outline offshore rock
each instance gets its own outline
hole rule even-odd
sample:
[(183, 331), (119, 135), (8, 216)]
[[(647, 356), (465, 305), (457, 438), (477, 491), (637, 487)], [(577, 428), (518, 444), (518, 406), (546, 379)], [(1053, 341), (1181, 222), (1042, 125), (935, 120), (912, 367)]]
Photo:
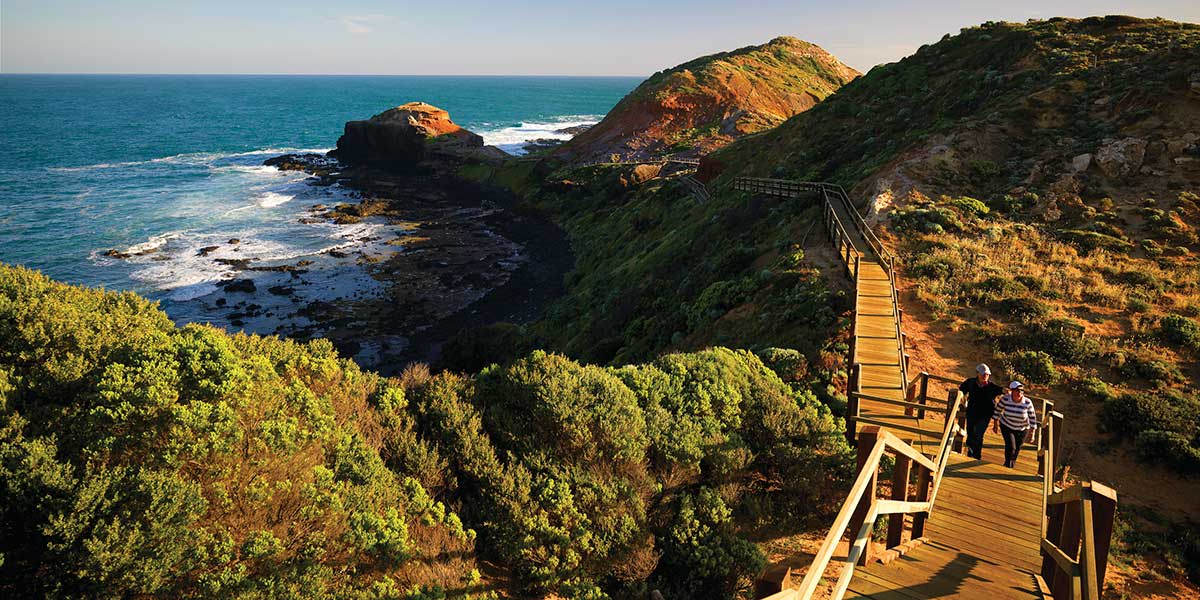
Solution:
[(338, 140), (336, 149), (329, 154), (346, 164), (365, 164), (388, 169), (407, 168), (427, 159), (486, 160), (504, 158), (506, 154), (493, 147), (485, 146), (482, 137), (455, 124), (451, 119), (447, 111), (423, 102), (410, 102), (375, 115), (368, 120), (350, 121), (345, 124), (344, 133)]

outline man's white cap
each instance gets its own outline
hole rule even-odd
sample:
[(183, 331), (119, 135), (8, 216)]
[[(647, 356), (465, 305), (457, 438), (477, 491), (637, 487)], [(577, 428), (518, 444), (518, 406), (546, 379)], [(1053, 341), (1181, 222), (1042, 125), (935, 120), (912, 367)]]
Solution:
[(991, 371), (988, 365), (981, 363), (976, 367), (977, 374), (991, 374)]
[(1008, 386), (1010, 390), (1013, 389), (1023, 389), (1024, 385), (1021, 382), (1014, 380)]

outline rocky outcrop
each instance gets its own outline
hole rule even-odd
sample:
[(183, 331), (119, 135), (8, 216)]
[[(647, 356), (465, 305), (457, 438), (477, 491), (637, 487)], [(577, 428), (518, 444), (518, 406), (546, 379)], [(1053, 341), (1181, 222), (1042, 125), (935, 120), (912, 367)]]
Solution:
[(1100, 169), (1110, 178), (1121, 178), (1138, 172), (1142, 165), (1146, 154), (1147, 142), (1142, 139), (1130, 137), (1107, 142), (1098, 149), (1095, 155), (1096, 162)]
[(780, 37), (766, 44), (703, 57), (653, 75), (616, 105), (600, 123), (582, 132), (555, 151), (555, 156), (576, 163), (614, 160), (642, 160), (666, 154), (693, 156), (707, 153), (745, 135), (777, 125), (790, 117), (810, 108), (860, 74), (816, 45), (789, 37)]
[(485, 146), (482, 137), (455, 124), (451, 119), (447, 111), (422, 102), (410, 102), (378, 114), (367, 120), (346, 122), (343, 135), (337, 140), (337, 148), (329, 154), (347, 164), (365, 164), (386, 168), (407, 168), (427, 159), (471, 159), (484, 160), (504, 158), (505, 154), (497, 148)]

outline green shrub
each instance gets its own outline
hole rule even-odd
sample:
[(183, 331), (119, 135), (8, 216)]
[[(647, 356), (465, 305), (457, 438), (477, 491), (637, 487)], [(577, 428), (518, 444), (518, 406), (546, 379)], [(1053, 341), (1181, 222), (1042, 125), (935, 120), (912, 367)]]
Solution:
[(804, 381), (807, 377), (808, 363), (804, 355), (795, 349), (767, 348), (756, 353), (765, 365), (773, 371), (786, 383), (796, 383)]
[(655, 575), (666, 595), (673, 597), (735, 598), (765, 566), (766, 560), (754, 544), (735, 535), (730, 511), (714, 490), (703, 488), (695, 495), (683, 495), (665, 538), (660, 566)]
[(1049, 316), (1053, 309), (1049, 304), (1031, 296), (1019, 296), (1002, 299), (993, 303), (993, 309), (998, 312), (1010, 315), (1026, 323), (1039, 321)]
[(1084, 396), (1090, 399), (1103, 401), (1105, 402), (1114, 398), (1115, 395), (1107, 384), (1103, 381), (1094, 377), (1087, 377), (1079, 382), (1079, 387)]
[(1195, 351), (1200, 351), (1200, 323), (1182, 316), (1172, 314), (1164, 317), (1161, 321), (1159, 327), (1159, 335), (1166, 342), (1175, 346)]
[(1005, 356), (1009, 369), (1014, 375), (1023, 379), (1025, 383), (1029, 383), (1045, 385), (1052, 385), (1058, 382), (1060, 375), (1051, 356), (1045, 352), (1037, 351), (1019, 351)]
[[(470, 556), (474, 539), (455, 514), (431, 499), (418, 481), (386, 467), (374, 443), (381, 423), (371, 400), (401, 405), (403, 398), (384, 391), (385, 381), (338, 357), (326, 339), (304, 344), (272, 338), (228, 334), (207, 326), (176, 327), (156, 305), (135, 296), (65, 286), (28, 270), (0, 266), (0, 380), (7, 401), (0, 411), (0, 555), (0, 595), (40, 597), (263, 597), (276, 594), (324, 597), (355, 596), (372, 588), (375, 579), (390, 576), (406, 584), (459, 585), (470, 559), (436, 559), (438, 574), (411, 575), (415, 557)], [(335, 572), (364, 572), (363, 578), (344, 578)]]
[(1101, 412), (1100, 419), (1105, 430), (1133, 438), (1141, 432), (1154, 430), (1175, 432), (1189, 438), (1195, 435), (1199, 426), (1197, 420), (1200, 416), (1200, 400), (1185, 395), (1176, 390), (1124, 393), (1106, 402)]
[(688, 310), (688, 325), (693, 330), (704, 324), (715, 320), (732, 308), (747, 301), (758, 287), (758, 283), (751, 276), (741, 279), (715, 282), (706, 288)]
[(1193, 440), (1184, 435), (1173, 431), (1146, 430), (1139, 433), (1135, 440), (1135, 448), (1140, 459), (1149, 462), (1164, 462), (1182, 473), (1200, 473), (1200, 447)]
[(1128, 378), (1143, 378), (1160, 386), (1169, 386), (1185, 382), (1185, 377), (1179, 367), (1163, 360), (1158, 355), (1147, 353), (1128, 353), (1125, 358), (1123, 363), (1118, 369), (1121, 374)]
[(1139, 313), (1143, 313), (1148, 312), (1151, 308), (1150, 303), (1140, 298), (1129, 298), (1127, 302), (1127, 308), (1130, 312)]
[(1000, 166), (991, 160), (981, 159), (967, 161), (967, 167), (969, 172), (975, 181), (985, 181), (1001, 173)]
[(1009, 339), (1009, 344), (1018, 347), (1026, 347), (1044, 352), (1065, 364), (1078, 365), (1087, 364), (1100, 356), (1100, 345), (1098, 340), (1085, 334), (1082, 326), (1072, 319), (1062, 318), (1034, 325), (1026, 336), (1018, 336)]
[(950, 204), (964, 213), (970, 216), (975, 216), (979, 217), (987, 215), (989, 211), (988, 205), (974, 198), (966, 197), (958, 197), (950, 201)]

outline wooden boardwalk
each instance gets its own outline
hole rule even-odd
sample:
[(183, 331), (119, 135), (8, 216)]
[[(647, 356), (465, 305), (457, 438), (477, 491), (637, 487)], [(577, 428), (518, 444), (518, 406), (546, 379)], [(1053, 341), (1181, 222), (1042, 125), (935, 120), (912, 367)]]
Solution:
[[(1012, 598), (1039, 597), (1034, 576), (1041, 564), (1038, 547), (1041, 535), (1042, 485), (1034, 447), (1024, 449), (1016, 469), (1003, 468), (1003, 439), (988, 432), (982, 461), (951, 453), (936, 506), (925, 523), (925, 542), (885, 565), (877, 561), (855, 571), (846, 596), (883, 600), (939, 598)], [(858, 228), (846, 226), (849, 241), (859, 255), (852, 364), (859, 365), (858, 388), (863, 394), (898, 401), (908, 400), (899, 308), (893, 282), (880, 257)], [(889, 428), (900, 438), (930, 457), (935, 456), (945, 427), (941, 414), (927, 413), (922, 420), (914, 410), (876, 400), (860, 399), (858, 405), (860, 420)], [(858, 218), (847, 202), (830, 202), (840, 221), (848, 226)]]
[[(1042, 513), (1042, 476), (1038, 475), (1037, 449), (1025, 448), (1015, 469), (1004, 468), (1004, 440), (988, 431), (983, 462), (952, 453), (935, 507), (925, 524), (925, 543), (886, 564), (874, 562), (855, 571), (846, 596), (881, 600), (941, 598), (1040, 598), (1034, 576), (1042, 564), (1038, 551)], [(854, 306), (854, 364), (859, 364), (858, 385), (863, 394), (905, 402), (907, 385), (900, 361), (905, 361), (899, 319), (901, 314), (892, 280), (877, 253), (858, 228), (846, 227), (848, 237), (859, 257)], [(915, 410), (865, 398), (858, 403), (859, 420), (886, 427), (927, 456), (935, 456), (945, 428), (941, 414), (928, 413), (920, 420)], [(832, 202), (841, 223), (850, 224), (858, 217), (848, 203)]]
[[(833, 588), (833, 596), (895, 600), (935, 598), (1048, 598), (1041, 576), (1057, 582), (1056, 597), (1079, 597), (1081, 567), (1088, 553), (1107, 558), (1107, 536), (1098, 553), (1092, 531), (1083, 536), (1085, 549), (1081, 550), (1079, 527), (1050, 519), (1050, 540), (1045, 540), (1044, 513), (1065, 514), (1070, 499), (1043, 480), (1038, 448), (1026, 443), (1015, 468), (1003, 468), (1004, 450), (1001, 437), (987, 432), (982, 461), (952, 451), (964, 432), (953, 423), (960, 398), (954, 380), (924, 375), (908, 383), (902, 316), (894, 286), (894, 260), (870, 230), (839, 187), (826, 184), (742, 178), (734, 184), (739, 189), (790, 198), (818, 192), (825, 201), (827, 228), (855, 286), (847, 437), (853, 440), (861, 430), (858, 480), (814, 563), (822, 566), (820, 577), (806, 576), (803, 584), (785, 577), (773, 593), (769, 581), (764, 589), (771, 600), (814, 597), (819, 585)], [(885, 446), (896, 449), (898, 474), (893, 477), (890, 502), (874, 498), (876, 471)], [(824, 569), (844, 526), (855, 546), (841, 552), (840, 561), (852, 567), (831, 581)], [(881, 552), (869, 540), (867, 519), (888, 514), (888, 540)], [(1054, 576), (1055, 564), (1075, 573), (1075, 590), (1063, 576)], [(922, 455), (931, 460), (916, 470), (917, 483), (912, 485), (909, 470)], [(1090, 489), (1073, 495), (1089, 498), (1084, 520), (1091, 519)], [(929, 398), (948, 398), (944, 404), (925, 404)], [(1084, 596), (1091, 596), (1095, 586), (1084, 583)], [(1038, 438), (1042, 449), (1054, 444)], [(1044, 427), (1038, 432), (1044, 436), (1054, 428)], [(1047, 454), (1053, 470), (1055, 452)], [(903, 458), (906, 446), (913, 459)]]
[(1015, 469), (1008, 469), (997, 463), (1003, 461), (1003, 440), (989, 433), (985, 441), (984, 460), (971, 459), (959, 454), (952, 454), (936, 504), (925, 526), (926, 542), (887, 564), (873, 563), (855, 570), (846, 597), (882, 600), (913, 600), (931, 598), (1041, 598), (1035, 578), (1041, 567), (1039, 551), (1042, 483), (1038, 470), (1036, 450), (1024, 449)]

